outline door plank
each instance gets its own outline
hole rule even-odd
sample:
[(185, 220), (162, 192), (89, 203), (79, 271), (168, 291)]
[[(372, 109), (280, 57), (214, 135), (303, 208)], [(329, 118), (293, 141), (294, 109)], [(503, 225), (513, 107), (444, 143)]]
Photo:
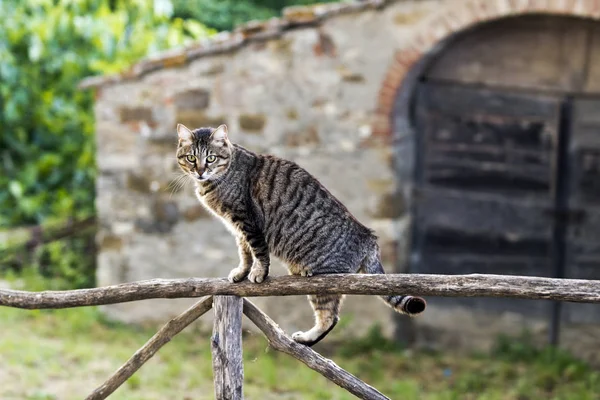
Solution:
[[(531, 95), (455, 85), (426, 82), (420, 85), (416, 103), (418, 164), (414, 202), (414, 244), (411, 270), (423, 273), (485, 273), (551, 276), (553, 272), (551, 260), (553, 217), (551, 213), (555, 178), (559, 99), (546, 95)], [(550, 305), (497, 299), (469, 299), (469, 303), (474, 307), (492, 310), (508, 309), (541, 317), (548, 315)], [(466, 300), (444, 299), (437, 302), (441, 306), (462, 305)]]

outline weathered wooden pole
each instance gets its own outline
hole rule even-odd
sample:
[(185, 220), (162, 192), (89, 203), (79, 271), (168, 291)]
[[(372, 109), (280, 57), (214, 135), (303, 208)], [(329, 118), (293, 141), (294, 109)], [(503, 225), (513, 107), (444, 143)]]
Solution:
[(237, 296), (215, 296), (213, 304), (214, 314), (214, 326), (211, 341), (215, 395), (215, 400), (243, 400), (243, 370), (242, 347), (242, 323), (243, 299)]
[(373, 295), (394, 295), (398, 293), (409, 293), (414, 296), (473, 297), (498, 297), (528, 299), (539, 299), (600, 304), (600, 280), (563, 279), (523, 276), (512, 276), (481, 274), (459, 275), (411, 274), (333, 274), (309, 277), (291, 276), (270, 277), (258, 285), (247, 280), (239, 283), (231, 283), (225, 278), (210, 278), (158, 279), (126, 283), (105, 287), (60, 291), (32, 292), (0, 288), (0, 306), (33, 309), (62, 308), (120, 303), (155, 298), (172, 298), (199, 297), (209, 295), (233, 295), (245, 297), (320, 294)]

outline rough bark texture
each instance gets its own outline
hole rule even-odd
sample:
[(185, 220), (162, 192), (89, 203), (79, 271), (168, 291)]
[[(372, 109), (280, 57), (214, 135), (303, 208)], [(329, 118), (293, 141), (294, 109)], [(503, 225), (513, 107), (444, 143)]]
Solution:
[(119, 303), (156, 298), (174, 298), (197, 297), (208, 295), (233, 295), (242, 297), (299, 295), (312, 294), (347, 294), (380, 295), (405, 294), (427, 296), (458, 297), (498, 297), (532, 299), (541, 299), (588, 303), (600, 303), (600, 280), (555, 279), (551, 278), (476, 274), (466, 275), (402, 274), (371, 275), (354, 274), (343, 275), (324, 275), (307, 278), (295, 276), (285, 276), (270, 278), (260, 284), (254, 284), (247, 281), (239, 283), (229, 283), (225, 278), (196, 278), (167, 280), (163, 279), (156, 279), (96, 288), (65, 291), (30, 292), (6, 289), (0, 289), (0, 305), (28, 309), (61, 308)]
[(390, 399), (371, 386), (363, 382), (348, 372), (341, 368), (331, 360), (325, 358), (307, 346), (299, 344), (290, 338), (283, 332), (271, 318), (264, 313), (248, 300), (244, 298), (243, 303), (243, 312), (266, 336), (271, 346), (277, 350), (290, 355), (302, 362), (310, 368), (318, 372), (326, 378), (361, 399), (372, 400), (388, 400)]
[(243, 381), (244, 377), (243, 370), (242, 347), (242, 321), (243, 299), (236, 296), (215, 296), (214, 301), (214, 310), (215, 314), (213, 334), (211, 341), (215, 395), (216, 400), (243, 400)]
[(171, 320), (166, 324), (141, 348), (106, 381), (89, 395), (85, 400), (101, 400), (106, 398), (125, 382), (130, 377), (163, 346), (186, 327), (206, 312), (211, 309), (213, 302), (213, 296), (208, 296), (192, 306), (179, 316)]

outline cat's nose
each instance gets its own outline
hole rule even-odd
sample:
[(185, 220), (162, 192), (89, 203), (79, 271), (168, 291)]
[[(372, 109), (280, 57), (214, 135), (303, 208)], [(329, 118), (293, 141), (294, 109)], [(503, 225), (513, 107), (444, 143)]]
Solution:
[(195, 172), (195, 178), (198, 179), (203, 179), (203, 176), (205, 169), (197, 169)]

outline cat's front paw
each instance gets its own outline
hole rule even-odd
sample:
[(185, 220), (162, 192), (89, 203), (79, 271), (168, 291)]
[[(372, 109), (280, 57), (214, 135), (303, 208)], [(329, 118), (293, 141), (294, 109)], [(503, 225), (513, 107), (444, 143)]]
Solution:
[(248, 270), (244, 268), (240, 267), (238, 267), (232, 270), (231, 270), (228, 276), (228, 278), (229, 282), (233, 283), (237, 283), (243, 281), (248, 275)]
[(251, 270), (248, 276), (248, 278), (251, 282), (256, 283), (262, 283), (266, 278), (268, 274), (268, 268), (267, 268), (260, 266), (254, 266)]

